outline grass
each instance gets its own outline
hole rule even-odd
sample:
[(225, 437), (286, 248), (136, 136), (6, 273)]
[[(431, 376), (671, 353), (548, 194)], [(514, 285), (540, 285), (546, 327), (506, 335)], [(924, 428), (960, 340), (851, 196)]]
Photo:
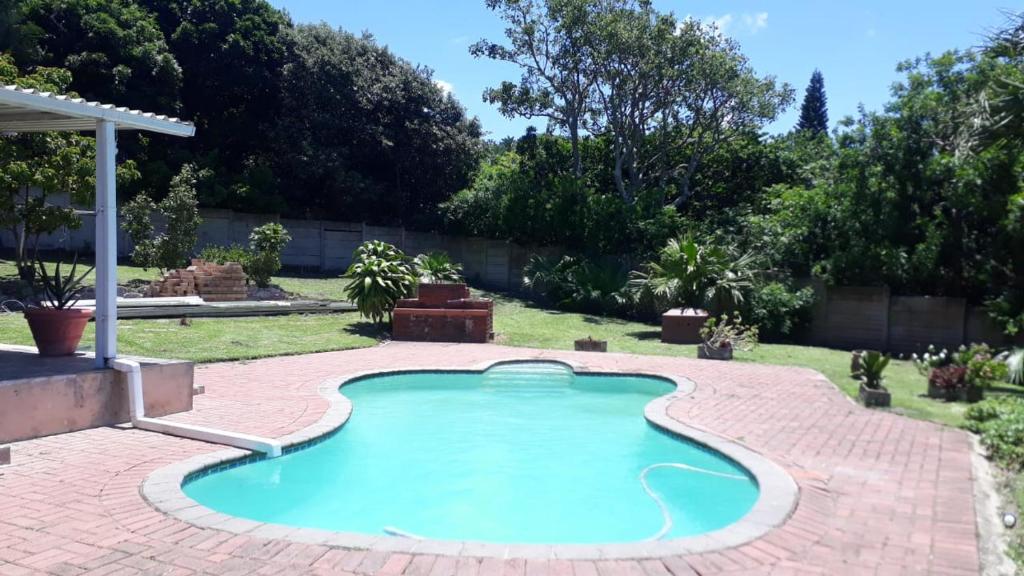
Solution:
[[(178, 319), (119, 320), (118, 331), (119, 351), (125, 354), (151, 357), (183, 359), (198, 362), (226, 361), (367, 347), (377, 344), (380, 332), (370, 324), (362, 321), (356, 313), (299, 315), (221, 319), (191, 319), (191, 326), (183, 326)], [(32, 337), (21, 314), (0, 314), (0, 342), (11, 344), (33, 345)], [(86, 330), (80, 349), (91, 350), (94, 344), (94, 332), (91, 324)]]
[[(353, 313), (346, 314), (223, 319), (194, 319), (191, 326), (182, 326), (175, 320), (133, 320), (120, 322), (119, 347), (127, 354), (179, 358), (202, 362), (245, 359), (372, 346), (381, 334)], [(484, 292), (496, 300), (495, 325), (499, 343), (512, 346), (571, 350), (575, 339), (590, 336), (608, 341), (610, 351), (671, 356), (696, 357), (696, 347), (661, 343), (659, 326), (626, 320), (543, 309), (529, 302), (504, 295)], [(849, 396), (857, 396), (858, 383), (849, 377), (849, 352), (817, 347), (764, 343), (753, 351), (737, 353), (737, 361), (808, 367), (820, 371)], [(910, 362), (894, 360), (886, 371), (886, 384), (893, 396), (893, 410), (911, 417), (955, 426), (961, 424), (966, 405), (933, 400), (924, 396), (925, 382)], [(288, 291), (309, 299), (344, 300), (344, 281), (338, 277), (286, 275), (274, 277), (273, 282)], [(31, 345), (31, 336), (20, 314), (0, 315), (0, 342)], [(119, 269), (119, 280), (156, 278), (156, 271), (123, 265)], [(0, 282), (17, 275), (12, 261), (0, 259)], [(88, 329), (82, 346), (92, 346), (92, 331)], [(1017, 390), (1008, 388), (995, 389), (991, 393), (1013, 393)]]

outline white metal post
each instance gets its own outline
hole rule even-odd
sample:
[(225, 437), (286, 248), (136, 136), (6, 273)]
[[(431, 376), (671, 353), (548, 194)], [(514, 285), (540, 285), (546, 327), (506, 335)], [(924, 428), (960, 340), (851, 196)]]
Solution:
[(117, 337), (116, 333), (117, 317), (117, 235), (116, 212), (116, 132), (114, 122), (98, 120), (96, 132), (96, 265), (96, 309), (95, 313), (96, 349), (96, 366), (102, 368), (107, 366), (107, 362), (117, 356)]

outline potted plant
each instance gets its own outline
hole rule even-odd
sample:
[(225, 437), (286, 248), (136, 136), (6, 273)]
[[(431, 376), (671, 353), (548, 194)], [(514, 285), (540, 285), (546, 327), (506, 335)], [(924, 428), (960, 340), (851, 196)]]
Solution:
[(65, 356), (74, 354), (80, 341), (86, 325), (93, 314), (92, 310), (73, 307), (78, 302), (83, 280), (93, 268), (76, 277), (77, 259), (76, 253), (70, 272), (66, 277), (61, 274), (61, 264), (57, 262), (53, 276), (49, 274), (41, 259), (37, 263), (44, 288), (44, 301), (42, 305), (25, 309), (24, 313), (40, 355), (45, 356)]
[(758, 332), (756, 327), (743, 325), (741, 316), (737, 313), (734, 317), (730, 318), (729, 314), (724, 314), (717, 318), (712, 317), (707, 320), (700, 331), (702, 342), (697, 348), (699, 359), (732, 360), (734, 350), (748, 351), (753, 349), (756, 345), (758, 340)]
[(607, 341), (603, 340), (596, 340), (589, 336), (584, 339), (577, 339), (574, 343), (576, 351), (607, 352)]
[(883, 385), (884, 380), (883, 373), (890, 361), (889, 357), (878, 351), (863, 351), (860, 358), (860, 370), (858, 374), (860, 382), (859, 399), (867, 407), (888, 407), (891, 403), (891, 396), (889, 392)]
[(928, 397), (952, 401), (978, 402), (984, 397), (984, 389), (993, 382), (1004, 378), (1007, 372), (1006, 364), (1000, 359), (993, 355), (991, 349), (986, 344), (973, 344), (969, 347), (961, 346), (952, 353), (944, 349), (938, 352), (931, 345), (926, 353), (919, 357), (915, 355), (913, 359), (919, 372), (928, 378)]

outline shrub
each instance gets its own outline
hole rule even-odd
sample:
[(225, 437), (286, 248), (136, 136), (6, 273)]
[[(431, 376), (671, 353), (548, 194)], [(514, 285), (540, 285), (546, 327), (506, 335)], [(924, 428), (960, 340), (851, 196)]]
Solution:
[(567, 256), (557, 259), (533, 255), (524, 269), (523, 285), (542, 295), (556, 306), (563, 309), (589, 313), (608, 314), (624, 311), (627, 300), (624, 293), (628, 277), (619, 262), (589, 260), (581, 257)]
[(948, 391), (955, 391), (968, 387), (968, 382), (966, 378), (967, 368), (963, 366), (949, 365), (933, 368), (928, 376), (929, 384), (941, 390)]
[(447, 253), (434, 251), (428, 254), (419, 254), (413, 261), (413, 265), (416, 271), (419, 283), (457, 283), (462, 282), (462, 264), (452, 263)]
[(699, 331), (704, 345), (709, 348), (721, 348), (731, 346), (734, 350), (751, 351), (758, 343), (759, 334), (757, 327), (743, 324), (741, 314), (737, 313), (732, 316), (723, 313), (720, 317), (710, 317)]
[(236, 244), (232, 244), (228, 246), (209, 245), (203, 248), (198, 257), (205, 261), (220, 264), (224, 264), (231, 262), (242, 264), (243, 268), (247, 267), (250, 254), (246, 247)]
[(813, 289), (807, 287), (794, 291), (782, 282), (770, 282), (754, 288), (746, 308), (747, 313), (754, 325), (758, 326), (760, 335), (770, 341), (787, 340), (796, 335), (800, 329), (809, 323), (811, 310), (815, 297)]
[(634, 299), (639, 302), (647, 301), (653, 303), (659, 312), (675, 306), (702, 307), (714, 312), (729, 311), (743, 303), (755, 285), (755, 280), (758, 274), (758, 258), (751, 253), (738, 254), (732, 248), (708, 242), (699, 243), (692, 237), (671, 240), (660, 252), (657, 260), (646, 264), (643, 271), (632, 272), (629, 284)]
[(1011, 383), (1019, 385), (1024, 385), (1024, 348), (1020, 348), (1009, 353), (1006, 358), (1006, 362), (1008, 375), (1007, 379)]
[(1020, 470), (1024, 465), (1024, 398), (1003, 396), (985, 400), (967, 408), (965, 412), (965, 428), (980, 435), (982, 443), (994, 460), (1006, 467)]
[(250, 253), (245, 271), (247, 275), (258, 287), (263, 288), (267, 287), (272, 276), (281, 269), (281, 253), (284, 247), (291, 239), (286, 229), (279, 223), (267, 223), (256, 228), (250, 233), (249, 240)]
[[(125, 205), (122, 212), (123, 226), (134, 244), (131, 256), (133, 263), (146, 269), (154, 267), (163, 272), (186, 264), (193, 252), (201, 219), (199, 215), (196, 188), (197, 181), (202, 177), (206, 177), (209, 171), (197, 171), (193, 165), (187, 163), (172, 180), (167, 196), (157, 204), (143, 192)], [(156, 235), (151, 219), (154, 212), (160, 212), (166, 220), (165, 232)]]
[(361, 315), (381, 324), (386, 314), (390, 322), (392, 312), (398, 300), (411, 294), (416, 284), (416, 276), (404, 253), (391, 244), (375, 240), (363, 243), (353, 254), (353, 263), (345, 274), (350, 280), (346, 288), (346, 294), (350, 301), (355, 303)]

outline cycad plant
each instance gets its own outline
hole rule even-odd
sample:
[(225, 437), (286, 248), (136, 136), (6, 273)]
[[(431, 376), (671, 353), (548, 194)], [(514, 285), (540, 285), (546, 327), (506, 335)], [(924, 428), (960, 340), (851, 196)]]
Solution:
[(363, 243), (353, 254), (353, 263), (345, 274), (350, 280), (346, 288), (346, 295), (349, 300), (355, 303), (361, 315), (379, 324), (383, 322), (385, 316), (391, 321), (391, 314), (398, 300), (411, 295), (416, 285), (416, 277), (406, 255), (394, 246), (380, 241), (375, 240)]
[(447, 253), (437, 251), (424, 254), (420, 254), (412, 261), (420, 283), (457, 283), (462, 282), (462, 265), (452, 262)]
[(594, 260), (571, 256), (564, 256), (557, 259), (534, 255), (524, 268), (523, 286), (542, 294), (559, 308), (584, 312), (608, 314), (619, 310), (624, 303), (623, 290), (626, 284), (627, 277), (620, 263), (612, 261)]
[(715, 313), (733, 309), (743, 302), (754, 285), (759, 269), (759, 259), (751, 253), (736, 254), (732, 249), (710, 243), (698, 243), (691, 235), (683, 238), (670, 240), (660, 251), (657, 260), (647, 263), (643, 270), (633, 272), (629, 284), (631, 292), (637, 300), (651, 302), (660, 310), (677, 306), (705, 308)]

